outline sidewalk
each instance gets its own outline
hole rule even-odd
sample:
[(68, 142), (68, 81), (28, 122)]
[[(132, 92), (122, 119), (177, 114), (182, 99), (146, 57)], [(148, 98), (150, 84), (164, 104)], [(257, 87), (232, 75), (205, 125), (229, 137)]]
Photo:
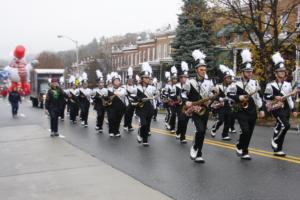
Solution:
[(148, 187), (134, 179), (89, 155), (69, 144), (61, 138), (50, 138), (48, 131), (36, 125), (29, 125), (25, 126), (9, 127), (0, 128), (0, 156), (1, 160), (0, 169), (0, 199), (11, 200), (52, 200), (56, 199), (61, 200), (93, 200), (97, 199), (106, 200), (112, 200), (127, 199), (134, 200), (171, 199), (165, 195)]

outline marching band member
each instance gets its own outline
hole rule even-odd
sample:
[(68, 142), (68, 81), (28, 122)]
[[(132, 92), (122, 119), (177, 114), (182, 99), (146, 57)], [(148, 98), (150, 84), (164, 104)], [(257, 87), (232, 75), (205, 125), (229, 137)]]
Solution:
[(140, 119), (140, 127), (138, 131), (137, 140), (138, 142), (143, 144), (143, 146), (147, 146), (149, 145), (148, 140), (148, 138), (150, 130), (151, 120), (153, 116), (154, 110), (153, 100), (155, 97), (155, 89), (154, 87), (150, 85), (150, 78), (152, 73), (152, 69), (150, 65), (148, 63), (144, 63), (142, 64), (141, 77), (141, 83), (137, 88), (137, 97), (140, 103), (141, 104), (138, 104), (136, 108), (136, 112)]
[(68, 91), (68, 103), (70, 111), (70, 120), (71, 120), (73, 124), (75, 124), (77, 123), (76, 118), (78, 115), (79, 110), (78, 93), (79, 92), (76, 88), (75, 78), (72, 74), (69, 79), (69, 83), (71, 86), (71, 87)]
[(211, 136), (215, 138), (216, 132), (223, 123), (224, 125), (222, 135), (222, 140), (230, 140), (229, 134), (229, 130), (231, 121), (231, 108), (230, 104), (229, 99), (227, 96), (228, 90), (232, 82), (232, 78), (234, 75), (233, 71), (226, 66), (221, 64), (219, 68), (221, 72), (221, 77), (222, 83), (216, 85), (216, 90), (218, 90), (219, 94), (217, 99), (212, 103), (211, 107), (216, 111), (218, 115), (218, 119), (214, 124), (211, 130)]
[(186, 137), (186, 132), (189, 119), (189, 117), (183, 112), (182, 111), (182, 106), (186, 103), (187, 99), (186, 92), (184, 89), (184, 85), (188, 84), (188, 74), (189, 68), (188, 70), (188, 65), (186, 62), (182, 61), (181, 64), (181, 72), (179, 76), (181, 92), (181, 96), (182, 102), (179, 109), (178, 120), (176, 135), (176, 139), (180, 139), (181, 144), (182, 143), (186, 143), (187, 142)]
[(113, 87), (108, 91), (108, 95), (109, 101), (111, 101), (110, 105), (107, 106), (107, 111), (109, 126), (109, 133), (110, 137), (121, 137), (120, 131), (119, 130), (121, 121), (124, 114), (126, 110), (125, 100), (126, 96), (126, 89), (122, 87), (121, 86), (121, 76), (117, 74), (119, 73), (113, 72), (111, 74), (112, 82), (111, 80), (112, 84)]
[(178, 115), (181, 101), (180, 94), (180, 86), (177, 82), (178, 77), (177, 74), (177, 69), (174, 65), (172, 68), (171, 66), (171, 72), (172, 76), (171, 77), (171, 81), (172, 83), (170, 89), (169, 87), (168, 95), (170, 111), (171, 111), (169, 122), (171, 133), (173, 133), (175, 134), (176, 119)]
[(212, 81), (206, 78), (205, 79), (206, 74), (207, 66), (204, 60), (206, 56), (205, 54), (198, 50), (194, 50), (192, 55), (196, 62), (195, 68), (196, 74), (196, 79), (190, 79), (188, 83), (184, 85), (182, 89), (185, 91), (188, 100), (185, 105), (187, 109), (185, 112), (192, 117), (196, 130), (195, 139), (190, 151), (190, 155), (191, 159), (198, 163), (203, 163), (205, 162), (202, 156), (202, 149), (206, 130), (209, 114), (207, 107), (209, 99), (213, 97), (212, 92), (214, 86)]
[(150, 84), (155, 88), (155, 95), (156, 99), (155, 97), (153, 101), (154, 108), (153, 121), (157, 121), (157, 117), (159, 104), (159, 100), (158, 99), (159, 95), (158, 82), (156, 77), (154, 77), (154, 78), (150, 80)]
[(136, 98), (137, 88), (135, 84), (134, 85), (133, 75), (133, 71), (132, 67), (129, 67), (128, 70), (128, 77), (127, 82), (125, 86), (127, 94), (126, 97), (126, 110), (124, 118), (124, 130), (129, 131), (134, 131), (133, 127), (132, 126), (132, 119), (134, 114)]
[(67, 103), (67, 92), (69, 92), (65, 89), (63, 89), (64, 85), (64, 83), (65, 81), (63, 76), (61, 76), (59, 80), (60, 86), (61, 87), (64, 98), (64, 101), (62, 103), (61, 112), (59, 116), (62, 122), (63, 120), (64, 122), (65, 110)]
[(282, 150), (284, 140), (286, 134), (290, 127), (289, 119), (291, 110), (293, 112), (293, 116), (297, 117), (297, 112), (294, 111), (294, 103), (291, 96), (297, 93), (296, 91), (292, 92), (292, 88), (291, 83), (285, 81), (287, 74), (286, 69), (284, 65), (284, 60), (281, 56), (279, 51), (272, 56), (273, 64), (274, 62), (275, 75), (276, 79), (273, 81), (267, 84), (265, 91), (265, 95), (264, 96), (267, 101), (266, 107), (272, 114), (276, 119), (276, 128), (275, 126), (273, 137), (271, 141), (271, 145), (274, 151), (274, 156), (287, 156)]
[(96, 126), (96, 128), (95, 129), (101, 133), (103, 132), (103, 124), (105, 112), (104, 99), (103, 99), (106, 93), (107, 95), (107, 89), (103, 86), (105, 86), (105, 83), (103, 75), (101, 71), (100, 70), (96, 70), (98, 84), (98, 88), (94, 89), (93, 93), (93, 97), (94, 109), (97, 113)]
[(165, 109), (166, 109), (167, 113), (166, 112), (165, 123), (166, 129), (170, 130), (169, 119), (170, 121), (171, 112), (169, 104), (169, 92), (171, 88), (172, 83), (171, 80), (171, 73), (167, 71), (165, 73), (165, 77), (167, 81), (167, 82), (164, 88), (162, 89), (161, 98), (163, 100)]
[(87, 78), (87, 74), (84, 72), (82, 75), (82, 88), (80, 88), (79, 93), (79, 104), (81, 112), (82, 122), (82, 126), (84, 127), (88, 127), (88, 118), (90, 105), (91, 97), (92, 92), (90, 88), (88, 88)]
[(229, 89), (228, 97), (232, 98), (239, 106), (237, 108), (237, 118), (242, 132), (240, 135), (239, 140), (236, 146), (237, 155), (241, 157), (241, 159), (246, 160), (251, 160), (248, 149), (253, 132), (255, 127), (257, 116), (257, 107), (260, 112), (260, 117), (264, 117), (263, 104), (262, 100), (259, 94), (260, 87), (257, 81), (252, 79), (253, 72), (252, 63), (251, 53), (248, 49), (244, 49), (241, 53), (242, 60), (241, 73), (241, 79), (231, 86)]

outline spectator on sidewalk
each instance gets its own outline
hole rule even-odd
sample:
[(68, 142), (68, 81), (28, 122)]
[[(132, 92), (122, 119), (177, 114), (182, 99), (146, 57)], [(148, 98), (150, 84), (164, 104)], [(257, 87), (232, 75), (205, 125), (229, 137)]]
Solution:
[(52, 78), (51, 83), (51, 88), (48, 90), (46, 98), (45, 107), (49, 114), (50, 118), (51, 137), (54, 137), (59, 136), (58, 131), (58, 118), (61, 112), (61, 108), (64, 100), (64, 97), (62, 91), (58, 86), (58, 79)]
[(12, 109), (12, 115), (14, 119), (17, 115), (19, 107), (19, 103), (21, 103), (21, 97), (17, 89), (17, 87), (14, 87), (12, 92), (9, 93), (9, 95), (8, 99), (11, 105)]

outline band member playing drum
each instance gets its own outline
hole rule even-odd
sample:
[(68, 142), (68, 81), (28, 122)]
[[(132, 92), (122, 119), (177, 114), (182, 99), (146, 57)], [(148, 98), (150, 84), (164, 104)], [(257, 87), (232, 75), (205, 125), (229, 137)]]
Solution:
[(287, 74), (286, 69), (284, 65), (284, 60), (278, 51), (272, 57), (274, 65), (275, 75), (276, 79), (273, 81), (267, 84), (264, 96), (267, 102), (266, 107), (267, 105), (267, 110), (271, 112), (276, 119), (276, 127), (274, 128), (274, 132), (273, 137), (271, 141), (271, 145), (274, 151), (274, 156), (283, 156), (287, 155), (282, 151), (285, 136), (290, 127), (289, 119), (290, 117), (290, 113), (291, 111), (296, 118), (297, 114), (294, 110), (294, 103), (291, 96), (296, 94), (296, 90), (293, 93), (291, 83), (285, 81)]

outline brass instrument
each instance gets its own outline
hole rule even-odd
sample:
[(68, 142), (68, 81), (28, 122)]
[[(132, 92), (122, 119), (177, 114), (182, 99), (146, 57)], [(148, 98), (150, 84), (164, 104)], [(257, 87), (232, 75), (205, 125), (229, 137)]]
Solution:
[(142, 100), (135, 105), (138, 107), (143, 108), (146, 101), (154, 100), (154, 97), (150, 98), (142, 98)]
[(192, 106), (190, 106), (184, 105), (182, 108), (182, 112), (186, 114), (188, 116), (192, 116), (192, 113), (195, 113), (200, 116), (204, 115), (207, 109), (204, 105), (207, 102), (215, 98), (219, 95), (219, 92), (217, 92), (217, 93), (210, 97), (204, 98), (197, 101), (192, 102)]
[(256, 93), (260, 90), (260, 88), (258, 89), (253, 92), (249, 94), (245, 95), (246, 97), (244, 101), (242, 101), (239, 103), (241, 108), (246, 109), (248, 108), (249, 104), (249, 97), (250, 97)]
[(299, 92), (297, 88), (296, 90), (295, 90), (292, 92), (282, 97), (282, 100), (280, 101), (277, 100), (267, 101), (266, 106), (268, 112), (269, 112), (282, 108), (284, 108), (284, 101), (289, 97), (293, 95), (294, 95)]
[(109, 95), (108, 99), (104, 100), (103, 98), (104, 102), (103, 100), (103, 106), (107, 107), (112, 105), (112, 103), (113, 99), (118, 95), (115, 94), (110, 96)]

